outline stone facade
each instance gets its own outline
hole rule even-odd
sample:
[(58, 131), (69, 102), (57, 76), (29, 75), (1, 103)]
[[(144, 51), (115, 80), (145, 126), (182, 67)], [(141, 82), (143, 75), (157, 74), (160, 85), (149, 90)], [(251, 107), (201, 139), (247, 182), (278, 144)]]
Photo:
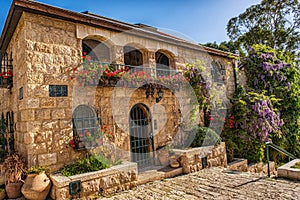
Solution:
[[(218, 88), (219, 94), (227, 104), (232, 96), (235, 88), (234, 73), (234, 62), (227, 53), (203, 47), (173, 37), (161, 36), (158, 32), (150, 33), (133, 25), (123, 24), (125, 32), (119, 30), (118, 22), (109, 22), (115, 24), (108, 28), (108, 22), (101, 22), (105, 19), (83, 15), (79, 13), (67, 12), (63, 10), (35, 2), (30, 2), (22, 0), (18, 0), (14, 2), (22, 12), (16, 26), (6, 27), (5, 31), (10, 30), (12, 37), (6, 36), (1, 41), (9, 41), (5, 47), (5, 42), (1, 42), (1, 50), (12, 54), (14, 70), (13, 85), (11, 89), (1, 89), (1, 112), (13, 111), (15, 127), (15, 149), (25, 157), (29, 166), (37, 165), (50, 167), (53, 171), (76, 160), (82, 152), (66, 147), (73, 136), (72, 114), (75, 108), (79, 105), (85, 104), (94, 107), (101, 116), (103, 124), (108, 125), (115, 135), (115, 143), (123, 152), (122, 159), (130, 160), (130, 140), (128, 128), (128, 116), (133, 104), (142, 103), (151, 109), (154, 137), (154, 147), (163, 146), (175, 136), (181, 121), (189, 113), (191, 104), (189, 94), (182, 92), (178, 96), (165, 88), (164, 97), (161, 102), (155, 104), (155, 98), (145, 98), (145, 91), (141, 89), (98, 87), (80, 87), (76, 81), (69, 77), (74, 68), (80, 65), (82, 57), (82, 41), (88, 39), (92, 39), (106, 44), (110, 50), (111, 62), (124, 65), (124, 53), (123, 46), (130, 45), (142, 52), (144, 64), (153, 69), (156, 67), (155, 58), (155, 52), (160, 51), (169, 56), (171, 68), (181, 71), (187, 63), (191, 63), (197, 60), (202, 60), (207, 67), (206, 71), (210, 74), (210, 63), (217, 60), (225, 67), (226, 73), (224, 77), (225, 84)], [(64, 97), (49, 97), (49, 85), (68, 85), (68, 95)], [(10, 20), (14, 20), (18, 13), (12, 8)], [(25, 9), (26, 5), (31, 5), (31, 9)], [(21, 88), (24, 96), (20, 98)], [(188, 108), (183, 109), (180, 102)], [(203, 123), (202, 117), (199, 123)], [(127, 100), (128, 104), (124, 105)]]

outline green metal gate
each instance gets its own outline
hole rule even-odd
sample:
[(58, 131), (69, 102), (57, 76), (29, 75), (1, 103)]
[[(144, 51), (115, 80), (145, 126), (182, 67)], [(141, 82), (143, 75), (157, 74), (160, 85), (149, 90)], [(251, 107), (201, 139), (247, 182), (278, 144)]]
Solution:
[(154, 163), (154, 156), (153, 151), (154, 147), (152, 127), (151, 120), (151, 114), (148, 107), (143, 104), (137, 104), (131, 109), (129, 118), (130, 132), (130, 138), (131, 158), (132, 162), (136, 162), (138, 163), (138, 167), (141, 168), (149, 166)]

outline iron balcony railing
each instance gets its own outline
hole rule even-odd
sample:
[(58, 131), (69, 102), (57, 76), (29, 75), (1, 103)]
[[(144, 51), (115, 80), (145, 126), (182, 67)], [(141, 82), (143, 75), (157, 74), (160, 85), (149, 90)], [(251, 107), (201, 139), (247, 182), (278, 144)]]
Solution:
[(138, 66), (134, 66), (118, 64), (107, 63), (92, 61), (86, 61), (81, 65), (83, 66), (76, 69), (76, 77), (79, 82), (84, 85), (110, 86), (129, 87), (140, 87), (144, 85), (151, 84), (158, 84), (168, 88), (179, 89), (185, 81), (183, 76), (182, 71), (170, 69), (166, 69), (166, 66), (157, 68), (152, 68), (148, 65)]

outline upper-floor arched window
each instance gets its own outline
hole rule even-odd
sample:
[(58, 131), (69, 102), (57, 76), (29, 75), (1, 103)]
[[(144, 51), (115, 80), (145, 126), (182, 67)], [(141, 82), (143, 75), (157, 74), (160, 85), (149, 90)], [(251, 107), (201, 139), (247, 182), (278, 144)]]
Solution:
[(170, 74), (170, 62), (168, 57), (164, 54), (160, 52), (156, 52), (155, 54), (156, 66), (157, 76), (169, 76)]
[(130, 46), (124, 46), (124, 63), (125, 65), (138, 66), (142, 66), (143, 64), (143, 57), (142, 52), (135, 48)]
[(88, 39), (82, 41), (82, 51), (86, 53), (85, 54), (91, 57), (91, 61), (92, 60), (103, 62), (110, 62), (110, 51), (109, 47), (105, 44), (101, 42), (94, 40)]
[(224, 84), (224, 80), (223, 80), (226, 74), (226, 70), (224, 66), (219, 62), (215, 61), (212, 61), (210, 66), (212, 78), (212, 81), (217, 83), (218, 84)]

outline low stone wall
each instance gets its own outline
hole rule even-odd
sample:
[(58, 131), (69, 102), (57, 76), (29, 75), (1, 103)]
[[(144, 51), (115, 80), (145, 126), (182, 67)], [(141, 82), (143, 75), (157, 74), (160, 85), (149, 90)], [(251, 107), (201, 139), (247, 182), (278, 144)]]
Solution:
[[(236, 158), (233, 162), (229, 163), (227, 168), (230, 170), (238, 171), (243, 172), (247, 172), (262, 173), (267, 174), (268, 172), (268, 165), (269, 164), (260, 162), (261, 163), (250, 163), (249, 165), (247, 159), (245, 159)], [(270, 164), (270, 174), (275, 175), (277, 175), (276, 167), (275, 166), (275, 162), (271, 161)]]
[(222, 142), (222, 143), (216, 146), (211, 146), (194, 148), (185, 150), (175, 149), (174, 148), (175, 155), (179, 157), (179, 160), (182, 167), (185, 174), (192, 173), (200, 170), (204, 167), (212, 167), (219, 166), (226, 167), (227, 165), (226, 147), (224, 142)]
[[(262, 173), (267, 174), (268, 172), (268, 164), (266, 163), (257, 163), (253, 164), (249, 164), (248, 166), (248, 170), (249, 172)], [(275, 162), (271, 161), (270, 164), (270, 174), (273, 175), (277, 175), (276, 167), (275, 166)]]
[(298, 180), (300, 180), (300, 169), (296, 168), (292, 168), (296, 163), (300, 162), (300, 159), (297, 159), (293, 160), (282, 166), (278, 168), (278, 177), (287, 178)]
[[(80, 199), (89, 199), (89, 196), (97, 195), (110, 194), (118, 191), (125, 190), (129, 189), (136, 186), (137, 178), (137, 163), (125, 162), (120, 165), (114, 166), (110, 168), (93, 172), (66, 177), (59, 174), (49, 175), (53, 185), (51, 191), (51, 199), (70, 199), (76, 196), (76, 198), (80, 197)], [(75, 195), (72, 197), (70, 194), (69, 183), (81, 180), (81, 192), (77, 196)]]
[(230, 170), (240, 171), (243, 172), (247, 172), (248, 170), (248, 160), (246, 159), (237, 159), (239, 158), (235, 159), (231, 162), (229, 163), (227, 168)]

